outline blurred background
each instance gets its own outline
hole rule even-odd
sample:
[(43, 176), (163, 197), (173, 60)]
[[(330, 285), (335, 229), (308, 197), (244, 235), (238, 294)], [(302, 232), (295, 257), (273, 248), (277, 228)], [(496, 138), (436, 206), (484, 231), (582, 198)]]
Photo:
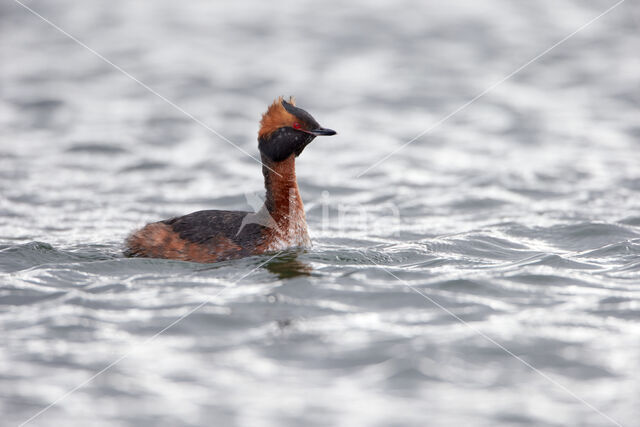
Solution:
[[(246, 1), (226, 2), (24, 1), (39, 17), (14, 0), (0, 1), (0, 412), (2, 425), (156, 426), (439, 425), (637, 425), (640, 414), (640, 8), (636, 1), (518, 1), (272, 2)], [(314, 248), (211, 265), (121, 258), (122, 240), (145, 223), (202, 209), (248, 210), (263, 187), (260, 165), (220, 136), (256, 157), (259, 116), (278, 95), (292, 96), (324, 126), (338, 130), (338, 136), (314, 141), (297, 160), (298, 176)], [(205, 301), (209, 302), (162, 334), (155, 334)], [(379, 164), (385, 156), (420, 134), (416, 140)], [(89, 382), (93, 375), (125, 355), (123, 359)]]

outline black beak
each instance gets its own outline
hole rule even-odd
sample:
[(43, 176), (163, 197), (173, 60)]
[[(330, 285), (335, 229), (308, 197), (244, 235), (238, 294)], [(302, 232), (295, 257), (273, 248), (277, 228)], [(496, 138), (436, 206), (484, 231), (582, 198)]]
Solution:
[(317, 136), (330, 136), (335, 135), (338, 133), (337, 132), (331, 129), (323, 128), (316, 128), (318, 129), (307, 131), (310, 133)]

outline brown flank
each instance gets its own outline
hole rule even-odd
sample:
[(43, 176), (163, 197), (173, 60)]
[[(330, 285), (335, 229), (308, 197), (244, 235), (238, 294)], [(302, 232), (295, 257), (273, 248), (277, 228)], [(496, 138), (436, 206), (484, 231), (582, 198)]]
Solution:
[(149, 224), (128, 238), (127, 243), (130, 255), (155, 258), (164, 258), (198, 262), (215, 262), (239, 257), (242, 248), (224, 236), (212, 236), (211, 240), (205, 243), (190, 242), (181, 238), (170, 226), (161, 222)]

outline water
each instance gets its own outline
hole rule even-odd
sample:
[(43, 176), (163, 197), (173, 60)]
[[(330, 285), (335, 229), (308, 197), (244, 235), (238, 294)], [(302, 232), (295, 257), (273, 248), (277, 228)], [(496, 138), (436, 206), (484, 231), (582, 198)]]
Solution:
[[(488, 2), (326, 2), (318, 6), (302, 2), (217, 4), (210, 2), (29, 2), (29, 6), (254, 156), (258, 118), (275, 96), (291, 94), (325, 126), (338, 130), (339, 136), (316, 140), (298, 160), (298, 174), (314, 248), (209, 265), (121, 257), (122, 240), (143, 223), (207, 208), (247, 210), (263, 185), (259, 164), (14, 2), (1, 3), (0, 130), (0, 425), (19, 425), (61, 397), (65, 397), (26, 425), (379, 425), (614, 425), (637, 426), (640, 415), (640, 90), (640, 7), (631, 1), (622, 4), (440, 124), (441, 119), (614, 4), (607, 1)], [(434, 124), (440, 125), (360, 177), (361, 172)]]

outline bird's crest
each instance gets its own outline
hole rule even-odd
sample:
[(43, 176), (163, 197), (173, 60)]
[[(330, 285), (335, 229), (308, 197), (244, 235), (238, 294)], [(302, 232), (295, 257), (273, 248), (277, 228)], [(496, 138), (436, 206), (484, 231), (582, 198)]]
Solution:
[[(260, 139), (269, 136), (278, 129), (282, 127), (291, 126), (296, 121), (296, 117), (292, 113), (288, 112), (283, 103), (287, 102), (281, 95), (271, 104), (263, 115), (260, 124), (260, 129), (258, 135)], [(288, 103), (295, 106), (295, 101), (294, 97), (289, 97)]]

